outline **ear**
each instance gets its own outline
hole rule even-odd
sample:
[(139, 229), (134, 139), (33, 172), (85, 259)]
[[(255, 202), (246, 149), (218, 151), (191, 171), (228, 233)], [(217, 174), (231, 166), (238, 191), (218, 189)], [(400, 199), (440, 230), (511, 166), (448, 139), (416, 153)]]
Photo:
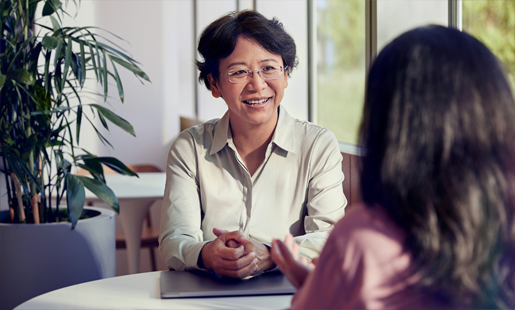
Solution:
[(218, 98), (222, 96), (221, 93), (220, 89), (219, 89), (217, 81), (212, 77), (212, 74), (208, 74), (208, 79), (213, 97)]

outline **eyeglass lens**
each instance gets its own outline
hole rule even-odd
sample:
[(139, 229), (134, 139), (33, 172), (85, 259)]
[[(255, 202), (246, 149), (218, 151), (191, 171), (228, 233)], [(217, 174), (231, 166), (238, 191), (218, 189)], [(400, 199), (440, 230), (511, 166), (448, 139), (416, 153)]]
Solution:
[(228, 75), (230, 81), (234, 83), (239, 83), (248, 81), (254, 74), (256, 71), (263, 79), (267, 80), (271, 80), (279, 78), (283, 70), (280, 65), (279, 68), (271, 66), (267, 66), (257, 70), (244, 70), (246, 69), (238, 70), (232, 70), (224, 75)]

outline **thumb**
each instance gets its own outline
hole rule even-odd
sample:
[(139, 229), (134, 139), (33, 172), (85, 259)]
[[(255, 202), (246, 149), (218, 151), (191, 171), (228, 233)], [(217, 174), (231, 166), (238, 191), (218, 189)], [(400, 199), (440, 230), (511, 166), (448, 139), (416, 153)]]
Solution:
[(226, 230), (222, 230), (217, 228), (213, 228), (213, 233), (218, 237), (224, 233), (228, 232)]
[(284, 260), (289, 264), (296, 263), (296, 260), (292, 253), (288, 247), (285, 243), (278, 240), (277, 241), (279, 242), (276, 242), (277, 247), (281, 254)]

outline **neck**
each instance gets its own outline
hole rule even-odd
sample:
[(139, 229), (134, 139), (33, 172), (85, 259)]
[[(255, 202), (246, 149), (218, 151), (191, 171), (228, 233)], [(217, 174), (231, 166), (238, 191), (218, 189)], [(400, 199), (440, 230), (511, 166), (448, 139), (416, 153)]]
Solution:
[(247, 126), (247, 128), (242, 128), (236, 127), (231, 124), (232, 135), (234, 144), (240, 156), (252, 176), (253, 174), (265, 159), (266, 151), (267, 147), (271, 140), (277, 124), (277, 118), (274, 123), (272, 120), (272, 122), (258, 126)]
[(241, 156), (258, 151), (260, 149), (266, 150), (267, 145), (269, 144), (272, 138), (277, 122), (271, 124), (265, 124), (261, 126), (257, 126), (251, 127), (245, 129), (239, 128), (235, 128), (231, 123), (231, 128), (233, 140), (238, 152)]

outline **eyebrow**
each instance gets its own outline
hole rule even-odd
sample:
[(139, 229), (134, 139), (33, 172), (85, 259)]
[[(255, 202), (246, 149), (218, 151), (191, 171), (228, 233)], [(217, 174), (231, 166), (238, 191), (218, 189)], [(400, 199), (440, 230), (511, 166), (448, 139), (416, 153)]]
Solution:
[[(247, 64), (243, 62), (234, 62), (236, 63), (232, 63), (228, 65), (226, 69), (230, 68), (230, 67), (238, 65), (242, 65), (247, 66)], [(267, 58), (269, 59), (264, 59), (260, 61), (260, 63), (271, 62), (269, 61), (274, 62), (278, 63), (278, 61), (277, 60), (272, 58)]]

